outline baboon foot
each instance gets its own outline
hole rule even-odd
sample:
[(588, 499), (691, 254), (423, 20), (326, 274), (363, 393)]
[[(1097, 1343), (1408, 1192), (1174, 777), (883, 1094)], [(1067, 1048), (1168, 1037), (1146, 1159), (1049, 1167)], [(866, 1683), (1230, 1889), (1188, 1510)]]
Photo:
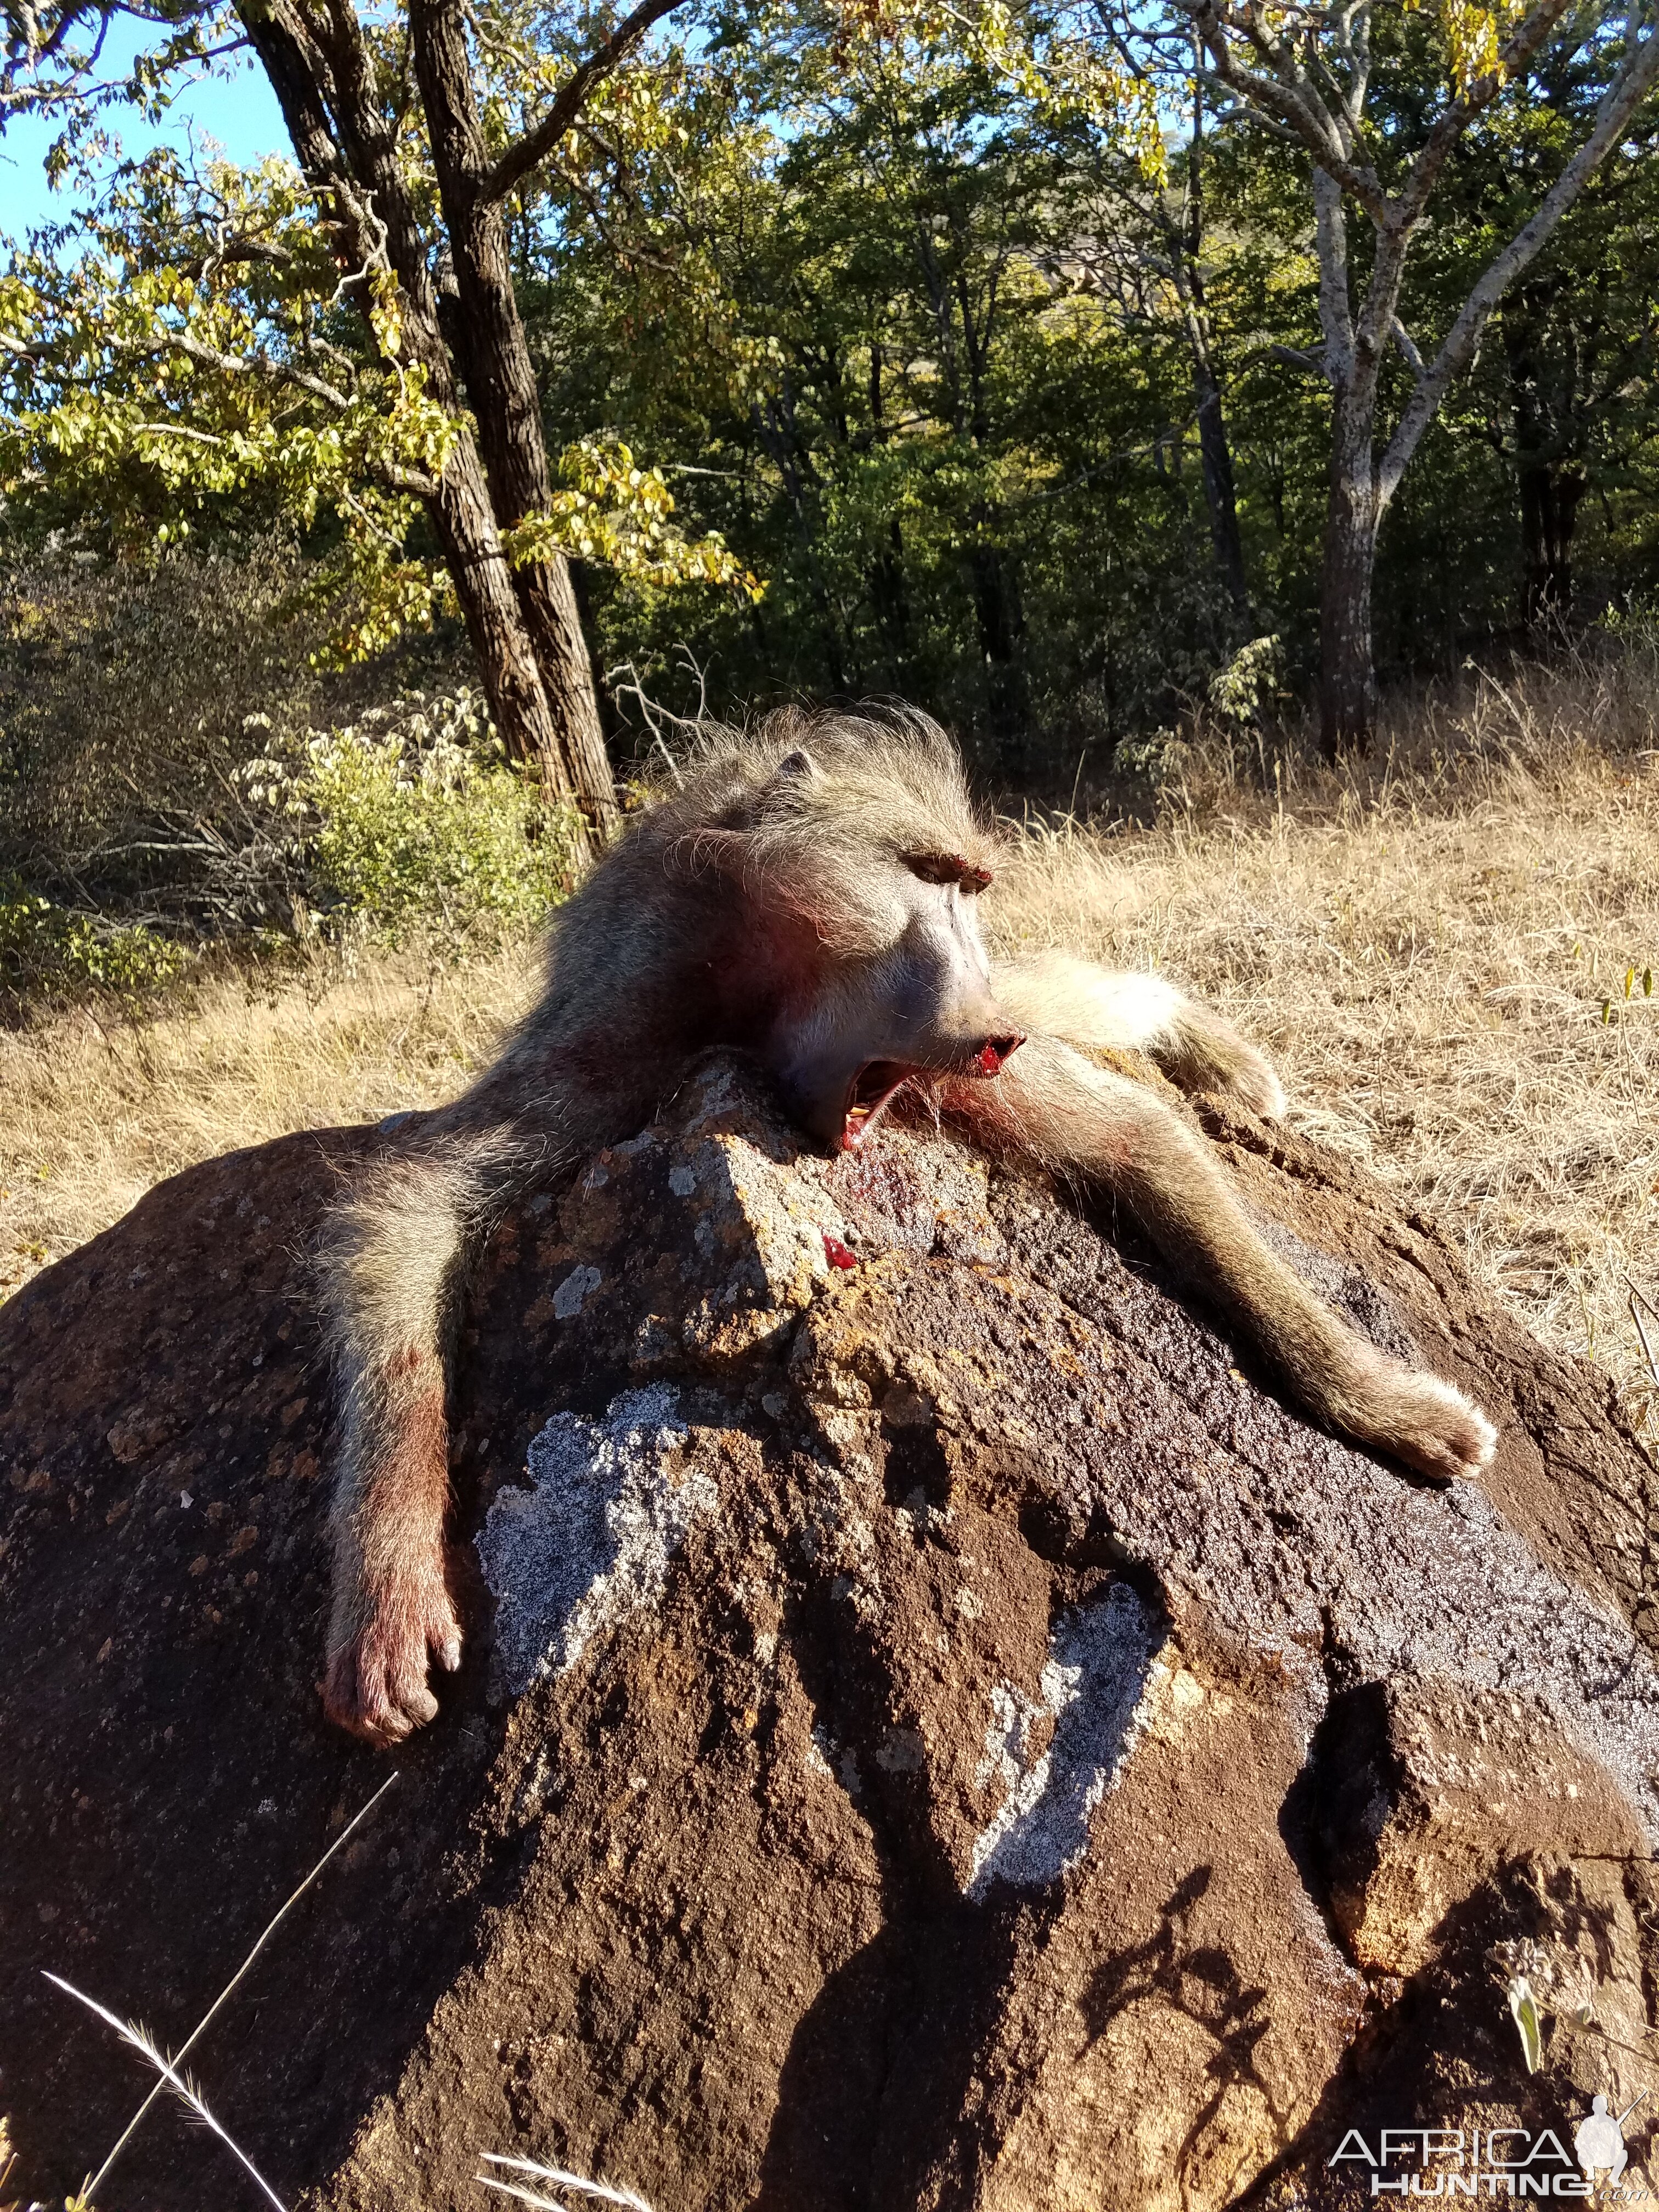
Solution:
[(358, 1592), (343, 1630), (331, 1638), (323, 1705), (329, 1720), (380, 1747), (390, 1747), (434, 1717), (439, 1707), (428, 1680), (432, 1661), (447, 1673), (458, 1669), (461, 1653), (461, 1627), (445, 1582), (441, 1558), (435, 1558), (381, 1587)]
[(1285, 1091), (1269, 1059), (1210, 1008), (1191, 1003), (1182, 1009), (1178, 1031), (1167, 1054), (1166, 1073), (1181, 1088), (1236, 1103), (1265, 1121), (1282, 1120), (1287, 1104)]
[(1492, 1461), (1497, 1441), (1497, 1430), (1482, 1412), (1455, 1386), (1428, 1372), (1390, 1369), (1381, 1393), (1383, 1400), (1371, 1439), (1407, 1465), (1436, 1482), (1445, 1483), (1477, 1475)]

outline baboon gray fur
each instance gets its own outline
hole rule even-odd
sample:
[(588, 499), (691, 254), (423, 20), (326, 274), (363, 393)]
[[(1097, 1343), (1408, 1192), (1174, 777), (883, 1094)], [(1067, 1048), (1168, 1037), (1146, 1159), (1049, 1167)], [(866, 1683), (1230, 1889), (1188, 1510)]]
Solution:
[(435, 1714), (428, 1669), (459, 1664), (462, 1626), (445, 1577), (443, 1535), (448, 1498), (447, 1364), (471, 1249), (504, 1203), (532, 1182), (557, 1185), (592, 1150), (634, 1133), (710, 1047), (753, 1054), (804, 1131), (830, 1147), (868, 1143), (896, 1097), (918, 1094), (987, 1148), (1115, 1193), (1187, 1279), (1253, 1338), (1306, 1408), (1333, 1428), (1440, 1480), (1473, 1474), (1492, 1455), (1494, 1430), (1457, 1389), (1388, 1358), (1352, 1332), (1261, 1241), (1207, 1146), (1147, 1085), (1099, 1066), (1086, 1054), (1101, 1046), (1142, 1050), (1185, 1091), (1216, 1093), (1274, 1118), (1285, 1103), (1272, 1066), (1222, 1018), (1153, 975), (1111, 974), (1062, 955), (994, 967), (986, 957), (975, 907), (999, 860), (996, 834), (970, 801), (954, 745), (921, 714), (785, 713), (746, 732), (710, 731), (677, 783), (660, 792), (555, 917), (540, 998), (488, 1071), (450, 1107), (405, 1120), (335, 1220), (325, 1268), (328, 1333), (343, 1396), (333, 1502), (334, 1589), (325, 1703), (331, 1718), (379, 1744), (395, 1741)]

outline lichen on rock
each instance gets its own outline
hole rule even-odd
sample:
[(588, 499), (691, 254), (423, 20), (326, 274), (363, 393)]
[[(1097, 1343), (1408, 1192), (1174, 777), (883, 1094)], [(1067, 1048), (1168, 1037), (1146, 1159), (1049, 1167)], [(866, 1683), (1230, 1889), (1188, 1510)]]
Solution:
[[(1041, 1679), (1042, 1707), (1033, 1707), (1014, 1684), (1000, 1685), (992, 1694), (994, 1718), (978, 1776), (997, 1772), (1006, 1795), (997, 1814), (975, 1840), (969, 1896), (983, 1896), (995, 1881), (1034, 1887), (1054, 1881), (1079, 1863), (1088, 1850), (1091, 1815), (1119, 1776), (1149, 1717), (1148, 1707), (1169, 1682), (1171, 1668), (1159, 1658), (1168, 1626), (1127, 1582), (1116, 1582), (1098, 1602), (1063, 1617), (1054, 1628)], [(1032, 1756), (1033, 1724), (1041, 1711), (1051, 1718), (1054, 1731), (1045, 1748)]]
[(596, 1423), (570, 1413), (556, 1413), (531, 1442), (527, 1462), (532, 1486), (499, 1492), (476, 1540), (486, 1581), (495, 1601), (492, 1645), (501, 1684), (514, 1695), (544, 1675), (561, 1674), (575, 1662), (594, 1637), (660, 1600), (671, 1559), (681, 1549), (694, 1519), (716, 1510), (718, 1497), (706, 1473), (683, 1464), (687, 1431), (676, 1419), (679, 1394), (660, 1385), (619, 1395)]

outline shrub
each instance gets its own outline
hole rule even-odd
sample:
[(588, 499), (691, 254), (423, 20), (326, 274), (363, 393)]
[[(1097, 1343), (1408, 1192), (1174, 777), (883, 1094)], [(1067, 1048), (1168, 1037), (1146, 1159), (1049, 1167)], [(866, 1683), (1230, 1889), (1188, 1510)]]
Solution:
[(395, 943), (428, 929), (454, 938), (530, 927), (564, 895), (572, 874), (574, 817), (545, 805), (533, 782), (507, 763), (477, 691), (465, 686), (433, 697), (414, 691), (340, 729), (307, 732), (244, 764), (237, 777), (252, 805), (264, 811), (275, 862), (304, 884), (309, 907), (295, 919), (337, 939), (358, 933)]
[(459, 949), (533, 925), (564, 891), (572, 869), (572, 823), (507, 764), (476, 691), (457, 678), (455, 640), (434, 636), (342, 678), (319, 677), (293, 550), (275, 542), (225, 555), (108, 563), (58, 549), (27, 562), (0, 561), (0, 1019), (14, 1018), (31, 998), (61, 999), (96, 988), (134, 996), (172, 978), (207, 940), (271, 949), (308, 940), (401, 942), (416, 936)]
[(125, 924), (58, 906), (42, 896), (0, 883), (0, 1000), (76, 995), (91, 988), (132, 996), (172, 979), (187, 962), (185, 950), (142, 924)]
[(222, 877), (224, 853), (237, 842), (226, 775), (241, 757), (240, 726), (249, 709), (261, 705), (316, 719), (317, 683), (306, 665), (310, 631), (282, 617), (298, 570), (289, 550), (270, 544), (245, 547), (236, 557), (175, 555), (147, 561), (95, 561), (64, 553), (0, 565), (0, 867), (58, 903), (198, 927), (235, 927), (250, 919)]
[(293, 547), (273, 538), (210, 551), (112, 560), (59, 546), (28, 558), (0, 556), (0, 885), (11, 878), (71, 914), (95, 913), (187, 938), (235, 938), (291, 923), (307, 886), (285, 869), (293, 839), (272, 840), (268, 812), (250, 805), (238, 774), (251, 753), (277, 750), (308, 728), (356, 721), (361, 709), (415, 684), (438, 689), (457, 673), (459, 641), (450, 633), (409, 641), (396, 654), (337, 677), (318, 672), (322, 622), (304, 596), (305, 568)]

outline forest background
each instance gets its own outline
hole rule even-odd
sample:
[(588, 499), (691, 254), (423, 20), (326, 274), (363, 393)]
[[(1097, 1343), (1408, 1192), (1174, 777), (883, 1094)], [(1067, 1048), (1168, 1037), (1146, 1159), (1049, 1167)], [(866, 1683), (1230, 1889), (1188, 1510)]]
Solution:
[[(415, 632), (464, 630), (500, 746), (580, 810), (577, 840), (607, 835), (616, 773), (649, 735), (642, 708), (737, 714), (778, 698), (902, 696), (951, 724), (993, 787), (1048, 804), (1115, 797), (1126, 772), (1152, 784), (1182, 717), (1207, 708), (1252, 732), (1316, 694), (1327, 754), (1370, 744), (1374, 682), (1490, 664), (1642, 611), (1659, 580), (1653, 361), (1659, 281), (1658, 37), (1642, 13), (1581, 0), (1134, 7), (762, 4), (645, 0), (630, 15), (438, 0), (361, 12), (314, 0), (241, 8), (62, 0), (44, 13), (13, 5), (0, 122), (48, 127), (64, 220), (12, 243), (0, 290), (0, 483), (12, 575), (0, 719), (12, 805), (5, 862), (31, 890), (179, 902), (159, 828), (109, 813), (134, 771), (50, 695), (54, 648), (96, 664), (80, 633), (137, 593), (178, 609), (209, 561), (208, 602), (236, 606), (185, 658), (157, 638), (174, 696), (143, 705), (184, 781), (167, 798), (246, 848), (253, 820), (225, 818), (212, 787), (293, 801), (292, 781), (247, 774), (261, 711), (289, 744), (304, 671), (363, 664)], [(249, 58), (276, 91), (294, 154), (238, 168), (196, 140), (124, 161), (113, 137)], [(192, 717), (188, 693), (228, 651), (242, 673)], [(122, 69), (100, 59), (112, 27), (129, 36)], [(395, 665), (348, 696), (395, 690)]]

